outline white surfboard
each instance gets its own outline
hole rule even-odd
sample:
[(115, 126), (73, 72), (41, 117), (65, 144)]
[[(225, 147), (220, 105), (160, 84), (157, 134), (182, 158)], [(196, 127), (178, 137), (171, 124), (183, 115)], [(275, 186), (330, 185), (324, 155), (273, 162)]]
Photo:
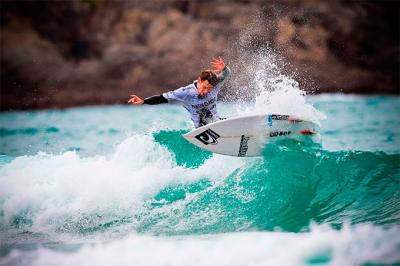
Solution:
[(205, 125), (183, 135), (188, 141), (197, 146), (204, 149), (215, 153), (240, 157), (247, 157), (260, 156), (266, 144), (287, 138), (302, 141), (310, 140), (314, 142), (320, 142), (320, 135), (317, 133), (318, 127), (315, 123), (287, 115), (269, 114), (264, 115), (254, 115), (230, 118)]

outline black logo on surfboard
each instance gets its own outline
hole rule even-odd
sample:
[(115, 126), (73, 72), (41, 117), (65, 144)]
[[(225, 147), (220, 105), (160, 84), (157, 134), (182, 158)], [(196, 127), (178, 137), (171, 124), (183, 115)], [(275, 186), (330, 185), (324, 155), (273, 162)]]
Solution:
[(207, 130), (203, 132), (196, 136), (194, 137), (196, 138), (204, 144), (206, 145), (211, 144), (211, 145), (215, 145), (219, 142), (217, 140), (220, 136), (215, 132), (210, 129), (207, 129)]
[(286, 136), (291, 134), (291, 131), (277, 131), (275, 132), (270, 132), (269, 136), (271, 137)]
[(248, 148), (248, 140), (251, 138), (248, 136), (242, 135), (241, 138), (240, 146), (239, 148), (238, 157), (244, 157), (246, 155)]
[(289, 118), (289, 116), (288, 115), (284, 115), (272, 114), (271, 116), (272, 120), (288, 120)]

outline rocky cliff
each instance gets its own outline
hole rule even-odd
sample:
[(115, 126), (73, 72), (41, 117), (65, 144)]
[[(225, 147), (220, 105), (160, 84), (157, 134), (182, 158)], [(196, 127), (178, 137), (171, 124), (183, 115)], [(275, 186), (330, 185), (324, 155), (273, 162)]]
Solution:
[(273, 53), (283, 61), (282, 68), (286, 73), (294, 73), (303, 88), (310, 92), (384, 93), (399, 94), (399, 4), (395, 1), (382, 1), (360, 2), (309, 0), (260, 1), (105, 1), (86, 0), (85, 1), (1, 1), (1, 110), (75, 106), (80, 105), (125, 103), (131, 93), (147, 96), (184, 85), (196, 78), (200, 70), (207, 67), (213, 56), (222, 55), (231, 66), (236, 76), (227, 86), (229, 92), (240, 90), (240, 85), (252, 78), (241, 73), (258, 52)]

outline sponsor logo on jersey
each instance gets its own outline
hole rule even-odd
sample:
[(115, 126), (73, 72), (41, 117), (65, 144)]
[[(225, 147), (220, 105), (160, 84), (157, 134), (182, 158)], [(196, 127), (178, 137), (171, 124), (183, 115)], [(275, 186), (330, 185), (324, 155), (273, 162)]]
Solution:
[(269, 136), (271, 137), (286, 136), (291, 134), (291, 131), (277, 131), (275, 132), (270, 132)]
[(216, 99), (214, 98), (213, 98), (209, 100), (201, 103), (199, 104), (194, 104), (190, 106), (195, 109), (200, 109), (205, 107), (209, 107), (209, 105), (214, 104)]
[(206, 145), (211, 144), (211, 145), (215, 145), (219, 142), (217, 140), (220, 136), (215, 132), (210, 129), (207, 129), (207, 130), (203, 132), (196, 136), (194, 137), (197, 139), (201, 142)]
[(248, 148), (248, 140), (251, 138), (248, 136), (243, 135), (242, 134), (241, 139), (238, 155), (240, 157), (244, 157), (246, 155)]

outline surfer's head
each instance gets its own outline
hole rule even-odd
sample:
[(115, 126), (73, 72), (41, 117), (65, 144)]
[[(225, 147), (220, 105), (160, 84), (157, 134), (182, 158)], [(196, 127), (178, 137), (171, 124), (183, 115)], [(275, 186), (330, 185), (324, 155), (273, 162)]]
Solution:
[(197, 87), (199, 95), (203, 96), (204, 95), (210, 92), (213, 88), (218, 82), (217, 76), (216, 75), (213, 71), (209, 70), (204, 70), (200, 75), (197, 80)]

